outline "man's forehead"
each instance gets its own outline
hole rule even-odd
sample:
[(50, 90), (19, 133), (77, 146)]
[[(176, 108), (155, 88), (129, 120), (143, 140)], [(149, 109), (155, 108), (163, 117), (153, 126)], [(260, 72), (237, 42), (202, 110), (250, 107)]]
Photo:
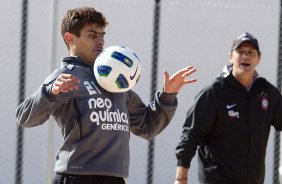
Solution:
[(95, 24), (89, 24), (84, 27), (87, 32), (91, 32), (100, 34), (105, 33), (105, 28), (101, 26), (99, 26)]
[(256, 47), (250, 42), (247, 41), (242, 43), (236, 48), (239, 49), (243, 47), (251, 47), (252, 49), (256, 49)]

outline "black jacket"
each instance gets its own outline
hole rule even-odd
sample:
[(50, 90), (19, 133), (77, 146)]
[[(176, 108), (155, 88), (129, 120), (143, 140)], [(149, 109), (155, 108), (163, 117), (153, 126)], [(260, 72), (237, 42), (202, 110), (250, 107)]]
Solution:
[(231, 184), (262, 184), (264, 180), (265, 170), (265, 161), (266, 150), (270, 129), (272, 124), (276, 130), (282, 130), (282, 97), (279, 91), (271, 84), (263, 78), (257, 78), (253, 83), (249, 93), (230, 73), (225, 73), (219, 77), (209, 86), (201, 91), (197, 97), (195, 102), (188, 112), (180, 142), (176, 149), (176, 156), (178, 160), (178, 166), (190, 167), (190, 163), (198, 146), (199, 176), (200, 182), (211, 184), (211, 183), (218, 184), (226, 183)]

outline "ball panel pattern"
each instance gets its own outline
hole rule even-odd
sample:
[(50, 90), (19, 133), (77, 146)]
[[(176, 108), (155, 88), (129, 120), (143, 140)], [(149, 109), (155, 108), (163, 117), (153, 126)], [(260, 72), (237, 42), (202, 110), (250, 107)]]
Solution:
[(115, 93), (128, 91), (134, 87), (140, 78), (141, 72), (141, 64), (137, 56), (134, 51), (133, 51), (127, 47), (123, 46), (110, 46), (112, 47), (105, 48), (97, 57), (95, 61), (93, 71), (94, 69), (94, 74), (99, 85), (106, 90), (110, 92), (114, 92)]

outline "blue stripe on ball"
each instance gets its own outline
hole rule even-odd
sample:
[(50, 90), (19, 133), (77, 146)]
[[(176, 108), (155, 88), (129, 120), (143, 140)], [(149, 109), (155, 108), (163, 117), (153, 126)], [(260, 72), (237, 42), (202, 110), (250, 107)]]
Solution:
[(123, 54), (119, 52), (115, 51), (111, 54), (111, 58), (112, 57), (123, 63), (130, 68), (131, 67), (133, 66), (133, 61), (129, 58)]

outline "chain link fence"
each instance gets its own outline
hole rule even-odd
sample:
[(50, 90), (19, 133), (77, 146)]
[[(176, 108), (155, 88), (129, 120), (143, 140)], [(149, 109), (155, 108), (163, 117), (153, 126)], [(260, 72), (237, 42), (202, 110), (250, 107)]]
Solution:
[[(196, 94), (220, 73), (224, 65), (228, 64), (227, 54), (230, 50), (232, 42), (236, 36), (246, 31), (250, 32), (258, 38), (262, 52), (262, 58), (257, 71), (276, 86), (281, 76), (277, 74), (279, 49), (280, 1), (276, 0), (236, 0), (232, 1), (218, 0), (87, 0), (76, 1), (71, 0), (24, 1), (12, 0), (1, 3), (0, 19), (2, 24), (0, 31), (2, 36), (1, 53), (1, 105), (0, 114), (2, 121), (0, 145), (1, 151), (0, 183), (9, 184), (51, 183), (56, 152), (62, 141), (59, 128), (52, 118), (43, 125), (29, 129), (25, 129), (19, 134), (15, 118), (15, 111), (21, 98), (21, 94), (26, 97), (32, 94), (39, 86), (48, 74), (60, 64), (60, 59), (68, 54), (60, 33), (60, 22), (64, 13), (70, 8), (86, 6), (92, 6), (104, 13), (110, 23), (106, 30), (106, 46), (121, 44), (126, 45), (135, 50), (141, 60), (143, 69), (141, 78), (138, 84), (134, 89), (146, 103), (150, 100), (152, 92), (161, 89), (163, 82), (163, 75), (162, 71), (166, 70), (171, 74), (188, 65), (194, 65), (198, 70), (195, 76), (199, 81), (195, 84), (187, 86), (178, 94), (179, 104), (177, 111), (170, 125), (150, 143), (132, 134), (130, 143), (131, 149), (130, 176), (127, 180), (127, 184), (168, 184), (174, 182), (176, 165), (176, 160), (174, 151), (180, 137), (181, 129), (185, 119), (186, 112), (191, 105)], [(280, 146), (272, 129), (268, 145), (266, 161), (266, 184), (278, 183), (274, 169), (279, 167), (279, 156)], [(197, 183), (197, 162), (194, 158), (189, 175), (189, 183)], [(26, 1), (26, 36), (23, 35), (24, 3)], [(22, 143), (18, 138), (22, 136)]]

